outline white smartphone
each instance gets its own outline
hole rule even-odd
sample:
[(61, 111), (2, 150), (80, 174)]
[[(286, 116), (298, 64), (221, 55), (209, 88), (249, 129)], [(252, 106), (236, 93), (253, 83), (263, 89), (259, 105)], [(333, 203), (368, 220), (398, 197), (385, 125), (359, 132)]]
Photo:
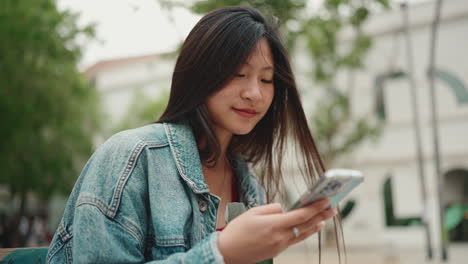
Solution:
[(363, 181), (363, 177), (360, 171), (348, 169), (330, 169), (323, 175), (313, 187), (309, 188), (288, 210), (289, 211), (305, 206), (319, 200), (326, 198), (330, 199), (330, 208), (336, 207), (339, 201), (340, 201), (357, 186)]

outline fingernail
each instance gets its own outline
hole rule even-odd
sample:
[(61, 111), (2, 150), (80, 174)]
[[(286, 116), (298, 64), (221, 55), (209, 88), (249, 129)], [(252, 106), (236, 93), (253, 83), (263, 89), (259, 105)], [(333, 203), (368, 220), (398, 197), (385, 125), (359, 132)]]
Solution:
[(321, 228), (326, 224), (324, 223), (326, 222), (322, 221), (318, 224), (319, 228)]

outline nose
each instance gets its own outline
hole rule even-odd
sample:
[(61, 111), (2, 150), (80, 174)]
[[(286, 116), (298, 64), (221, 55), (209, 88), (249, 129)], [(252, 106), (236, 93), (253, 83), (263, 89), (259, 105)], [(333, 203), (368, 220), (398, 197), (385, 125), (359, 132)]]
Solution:
[(253, 79), (248, 81), (242, 89), (241, 93), (241, 97), (246, 100), (254, 101), (258, 101), (262, 99), (261, 85), (258, 80)]

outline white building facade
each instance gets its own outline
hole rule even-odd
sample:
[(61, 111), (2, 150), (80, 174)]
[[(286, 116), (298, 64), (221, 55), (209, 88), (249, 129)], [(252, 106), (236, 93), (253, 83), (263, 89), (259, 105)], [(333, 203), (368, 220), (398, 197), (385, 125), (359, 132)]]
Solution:
[[(435, 0), (409, 6), (410, 21), (409, 26), (414, 64), (414, 71), (420, 123), (423, 160), (427, 189), (427, 208), (423, 213), (423, 201), (417, 159), (415, 127), (408, 79), (403, 78), (386, 81), (384, 92), (386, 116), (386, 127), (377, 143), (369, 142), (348, 157), (342, 164), (362, 171), (366, 178), (364, 183), (350, 195), (357, 200), (357, 205), (351, 215), (343, 223), (348, 246), (385, 247), (424, 250), (426, 237), (422, 226), (386, 226), (385, 217), (383, 187), (386, 180), (391, 177), (393, 186), (393, 202), (395, 217), (400, 218), (420, 217), (425, 214), (429, 221), (433, 247), (436, 255), (440, 254), (438, 183), (435, 169), (433, 135), (431, 123), (431, 107), (429, 93), (429, 84), (427, 76), (429, 60), (431, 29), (435, 10)], [(438, 134), (442, 176), (446, 184), (442, 191), (445, 206), (460, 204), (468, 205), (468, 136), (468, 90), (457, 90), (458, 96), (447, 82), (437, 79), (435, 89), (437, 106)], [(355, 73), (354, 84), (348, 84), (349, 78), (341, 76), (338, 86), (354, 85), (354, 93), (352, 98), (353, 113), (360, 114), (372, 112), (375, 106), (375, 80), (378, 75), (394, 71), (409, 71), (408, 64), (403, 15), (401, 10), (396, 10), (371, 17), (364, 30), (373, 37), (373, 45), (365, 61), (365, 68)], [(448, 0), (443, 2), (440, 25), (438, 32), (435, 67), (456, 77), (467, 89), (468, 85), (468, 52), (464, 51), (468, 44), (468, 6), (465, 0)], [(468, 211), (465, 212), (463, 228), (467, 229)], [(467, 235), (458, 241), (465, 244), (468, 252)], [(457, 232), (462, 232), (462, 227), (458, 226)]]
[[(140, 56), (107, 60), (98, 62), (87, 69), (85, 73), (88, 78), (92, 81), (99, 92), (101, 99), (102, 109), (106, 118), (105, 124), (105, 128), (110, 129), (118, 124), (132, 109), (130, 109), (132, 102), (148, 98), (155, 99), (170, 90), (171, 79), (175, 61), (175, 56), (168, 54), (152, 54)], [(101, 143), (103, 139), (98, 139)]]

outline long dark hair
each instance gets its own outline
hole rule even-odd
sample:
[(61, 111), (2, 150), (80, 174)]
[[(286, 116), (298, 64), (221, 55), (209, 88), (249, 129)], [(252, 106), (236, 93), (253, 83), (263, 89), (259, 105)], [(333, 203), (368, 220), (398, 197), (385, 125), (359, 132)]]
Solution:
[(229, 149), (241, 153), (247, 161), (264, 169), (259, 177), (267, 192), (269, 202), (278, 194), (282, 195), (283, 178), (282, 173), (283, 156), (287, 141), (293, 140), (294, 145), (300, 149), (304, 162), (303, 167), (307, 182), (311, 183), (325, 171), (307, 123), (287, 54), (276, 28), (265, 19), (260, 12), (253, 8), (245, 7), (226, 7), (209, 12), (194, 27), (184, 42), (176, 63), (172, 79), (172, 85), (168, 105), (165, 111), (157, 122), (168, 122), (184, 119), (189, 120), (198, 141), (202, 136), (206, 141), (206, 145), (200, 152), (203, 162), (209, 162), (217, 160), (220, 151), (205, 104), (206, 98), (220, 89), (230, 80), (261, 38), (265, 38), (268, 42), (272, 52), (274, 63), (274, 98), (268, 112), (249, 134), (233, 136)]
[(239, 153), (256, 168), (260, 180), (267, 192), (267, 201), (272, 201), (279, 194), (280, 198), (285, 198), (284, 178), (282, 172), (286, 146), (294, 148), (289, 152), (297, 155), (290, 160), (295, 160), (306, 183), (312, 185), (325, 170), (308, 126), (288, 57), (276, 27), (267, 21), (258, 10), (248, 7), (225, 7), (213, 11), (204, 16), (194, 27), (184, 42), (176, 63), (172, 79), (171, 92), (167, 108), (157, 122), (172, 122), (182, 119), (188, 120), (193, 129), (197, 141), (203, 139), (206, 143), (200, 151), (200, 156), (203, 162), (211, 163), (216, 161), (220, 154), (220, 147), (212, 128), (212, 122), (209, 117), (205, 104), (206, 98), (219, 90), (232, 78), (241, 64), (245, 62), (252, 50), (260, 39), (265, 38), (268, 42), (274, 59), (274, 98), (268, 112), (248, 135), (234, 135), (229, 147), (230, 151)]

